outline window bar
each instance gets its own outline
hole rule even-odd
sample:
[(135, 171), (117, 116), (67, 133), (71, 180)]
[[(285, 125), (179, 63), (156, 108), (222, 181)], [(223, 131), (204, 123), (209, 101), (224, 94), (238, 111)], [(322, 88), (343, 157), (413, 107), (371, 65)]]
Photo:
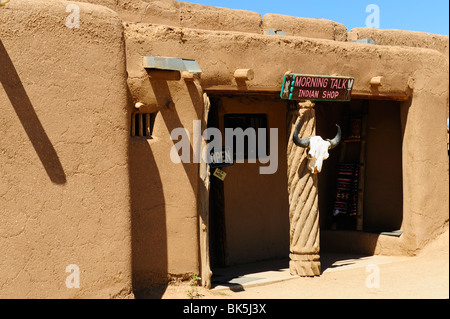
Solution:
[(142, 115), (140, 112), (138, 115), (138, 126), (139, 124), (138, 131), (139, 129), (138, 133), (138, 136), (143, 136), (143, 130)]
[(145, 133), (144, 135), (149, 137), (151, 136), (150, 131), (151, 133), (150, 128), (150, 113), (144, 114), (145, 116)]
[(136, 134), (134, 133), (136, 133), (135, 126), (136, 128), (135, 123), (135, 115), (137, 114), (133, 114), (131, 117), (131, 135), (133, 138)]

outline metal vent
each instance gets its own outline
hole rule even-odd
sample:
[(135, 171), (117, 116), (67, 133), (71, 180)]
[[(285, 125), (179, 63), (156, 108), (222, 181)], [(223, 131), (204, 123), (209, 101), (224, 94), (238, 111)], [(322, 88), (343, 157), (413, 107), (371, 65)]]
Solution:
[(186, 59), (170, 57), (149, 56), (145, 56), (143, 59), (143, 64), (144, 68), (149, 69), (171, 70), (174, 71), (188, 71), (189, 73), (198, 74), (203, 73), (199, 65), (196, 60), (190, 59)]
[(358, 43), (371, 44), (375, 44), (374, 40), (367, 38), (363, 39), (351, 40), (350, 42)]
[(266, 29), (265, 31), (264, 29), (264, 34), (267, 35), (279, 35), (286, 36), (286, 33), (282, 30)]

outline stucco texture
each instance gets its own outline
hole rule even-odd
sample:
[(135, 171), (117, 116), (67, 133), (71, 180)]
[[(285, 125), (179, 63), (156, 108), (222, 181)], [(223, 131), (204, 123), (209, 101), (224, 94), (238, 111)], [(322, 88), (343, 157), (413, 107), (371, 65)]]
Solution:
[[(128, 135), (125, 57), (121, 21), (115, 13), (107, 8), (80, 3), (81, 28), (68, 28), (65, 23), (67, 1), (58, 1), (13, 1), (0, 10), (0, 133), (1, 166), (0, 175), (0, 298), (93, 298), (126, 297), (131, 293), (129, 191), (127, 161), (127, 139)], [(79, 266), (79, 289), (66, 287), (66, 279), (74, 272), (66, 272), (66, 267), (72, 264)]]
[[(174, 164), (169, 157), (175, 142), (169, 134), (176, 128), (185, 128), (192, 139), (195, 120), (202, 120), (202, 128), (206, 127), (205, 93), (229, 96), (259, 94), (278, 96), (285, 72), (321, 75), (351, 76), (355, 78), (352, 99), (400, 101), (403, 212), (400, 238), (361, 233), (332, 233), (331, 240), (344, 245), (348, 242), (376, 254), (413, 255), (448, 228), (449, 187), (446, 118), (448, 114), (448, 37), (384, 30), (355, 29), (347, 32), (344, 25), (321, 19), (305, 19), (210, 7), (169, 0), (87, 0), (75, 3), (80, 9), (80, 27), (70, 28), (67, 24), (69, 2), (58, 0), (16, 0), (0, 8), (0, 257), (0, 298), (112, 298), (133, 297), (133, 290), (208, 271), (207, 222), (206, 195), (198, 163)], [(142, 65), (142, 56), (164, 56), (195, 59), (203, 70), (201, 76), (177, 80), (152, 79)], [(130, 120), (136, 101), (143, 105), (139, 111), (156, 114), (151, 138), (130, 137)], [(68, 288), (66, 266), (76, 264), (80, 271), (80, 289)], [(236, 69), (252, 69), (254, 77), (238, 84), (233, 76)], [(264, 35), (265, 28), (283, 29), (288, 36)], [(366, 37), (375, 39), (376, 45), (348, 42)], [(381, 86), (370, 85), (373, 77), (381, 77)]]
[[(237, 68), (250, 68), (254, 70), (254, 79), (246, 83), (246, 90), (262, 90), (281, 87), (282, 75), (287, 71), (305, 74), (331, 74), (353, 76), (355, 80), (353, 95), (378, 99), (399, 97), (407, 101), (402, 102), (403, 118), (402, 128), (403, 136), (402, 150), (403, 154), (403, 185), (404, 217), (403, 221), (404, 235), (399, 239), (379, 238), (375, 252), (392, 254), (413, 253), (428, 241), (428, 234), (441, 230), (448, 220), (448, 174), (444, 174), (448, 165), (447, 151), (445, 147), (447, 138), (445, 124), (448, 94), (448, 79), (447, 58), (438, 51), (430, 49), (393, 46), (383, 46), (288, 36), (271, 36), (234, 32), (210, 31), (137, 23), (125, 23), (127, 46), (131, 53), (128, 61), (131, 79), (142, 78), (143, 70), (139, 70), (139, 55), (174, 56), (196, 59), (203, 71), (200, 84), (205, 91), (228, 87), (231, 91), (237, 85), (232, 75)], [(376, 87), (371, 86), (370, 81), (375, 76), (383, 76), (383, 85)], [(155, 97), (138, 95), (147, 105), (155, 104)], [(138, 88), (131, 80), (130, 85), (131, 92)], [(138, 83), (140, 88), (148, 84), (145, 80)], [(441, 121), (442, 125), (430, 125)]]

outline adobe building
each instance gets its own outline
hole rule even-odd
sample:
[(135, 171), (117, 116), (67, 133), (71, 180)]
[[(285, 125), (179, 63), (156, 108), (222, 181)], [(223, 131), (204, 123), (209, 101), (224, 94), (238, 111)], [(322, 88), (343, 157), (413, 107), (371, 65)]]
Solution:
[[(186, 279), (197, 273), (208, 288), (215, 268), (270, 259), (289, 258), (292, 275), (320, 276), (320, 253), (325, 251), (412, 256), (447, 229), (449, 205), (448, 137), (446, 127), (449, 101), (448, 36), (406, 31), (360, 28), (349, 30), (337, 22), (226, 9), (169, 0), (90, 0), (75, 2), (56, 0), (12, 0), (0, 8), (0, 256), (0, 298), (128, 298), (136, 291), (177, 278)], [(214, 175), (215, 170), (198, 156), (207, 143), (199, 134), (209, 127), (224, 131), (226, 127), (267, 128), (267, 142), (278, 147), (268, 161), (245, 162), (219, 168), (227, 174), (223, 180)], [(352, 80), (351, 94), (347, 100), (281, 97), (285, 76), (305, 75)], [(293, 143), (295, 126), (301, 138), (319, 136), (329, 140), (336, 135), (336, 123), (343, 130), (339, 145), (332, 149), (319, 174), (307, 170), (307, 150)], [(178, 163), (170, 158), (179, 137), (170, 134), (182, 127), (190, 139), (189, 160)], [(349, 173), (351, 185), (344, 195), (339, 185)], [(276, 170), (271, 174), (259, 173), (276, 161)]]

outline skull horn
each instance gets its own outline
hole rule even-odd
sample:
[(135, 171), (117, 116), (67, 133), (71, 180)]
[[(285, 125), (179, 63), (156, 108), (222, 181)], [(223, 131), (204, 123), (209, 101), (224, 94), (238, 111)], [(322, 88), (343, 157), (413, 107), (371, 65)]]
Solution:
[(339, 125), (336, 124), (338, 131), (335, 137), (331, 140), (326, 140), (331, 143), (329, 149), (333, 149), (333, 148), (337, 147), (341, 140), (341, 130), (339, 126)]
[(295, 128), (293, 136), (293, 140), (295, 144), (296, 145), (303, 148), (308, 148), (310, 144), (310, 138), (308, 137), (304, 138), (300, 138), (298, 137), (300, 128), (300, 122), (298, 122)]

